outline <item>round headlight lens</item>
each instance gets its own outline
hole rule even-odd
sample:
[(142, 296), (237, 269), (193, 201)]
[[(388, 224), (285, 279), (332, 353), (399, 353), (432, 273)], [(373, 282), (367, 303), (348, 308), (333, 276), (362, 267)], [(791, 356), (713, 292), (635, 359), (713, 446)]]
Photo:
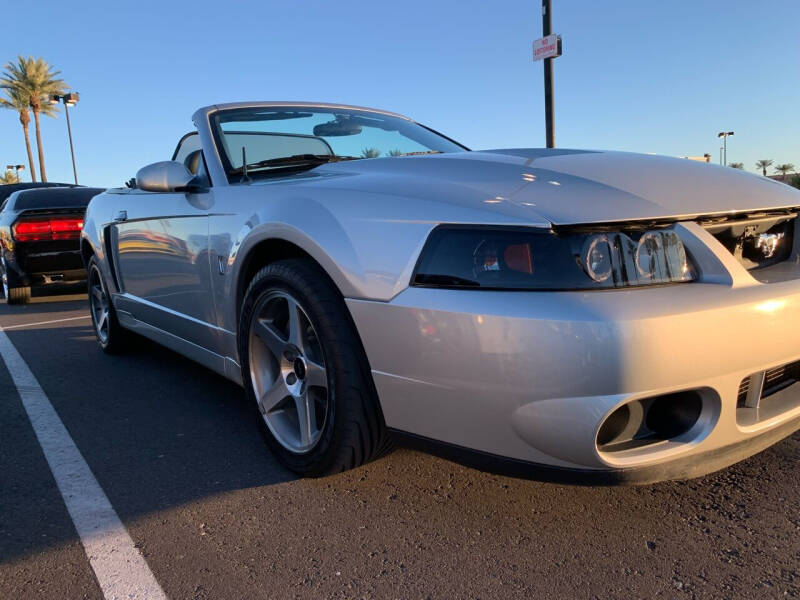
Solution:
[(603, 282), (607, 280), (611, 277), (613, 267), (611, 257), (611, 247), (607, 235), (597, 235), (588, 238), (584, 245), (583, 260), (586, 272), (595, 282)]
[(647, 279), (653, 278), (657, 273), (659, 260), (663, 255), (663, 244), (660, 232), (646, 232), (641, 237), (635, 252), (635, 260), (637, 271), (640, 277)]

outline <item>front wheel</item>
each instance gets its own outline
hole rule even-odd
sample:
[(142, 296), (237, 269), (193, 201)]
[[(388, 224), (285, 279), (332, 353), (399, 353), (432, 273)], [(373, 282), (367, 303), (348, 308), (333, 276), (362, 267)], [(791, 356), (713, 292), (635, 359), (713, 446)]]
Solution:
[(243, 381), (249, 400), (257, 410), (268, 444), (284, 465), (303, 476), (320, 476), (356, 467), (376, 457), (389, 448), (389, 440), (365, 356), (343, 300), (324, 273), (312, 261), (293, 259), (274, 263), (260, 270), (250, 284), (245, 296), (239, 324), (239, 345)]

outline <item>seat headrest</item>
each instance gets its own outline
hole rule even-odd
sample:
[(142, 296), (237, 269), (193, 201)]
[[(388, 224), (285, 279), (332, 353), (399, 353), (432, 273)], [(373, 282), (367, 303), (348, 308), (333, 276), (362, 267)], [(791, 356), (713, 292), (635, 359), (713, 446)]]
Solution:
[(184, 164), (189, 171), (194, 175), (196, 175), (198, 171), (202, 157), (202, 150), (195, 150), (187, 155), (184, 161)]

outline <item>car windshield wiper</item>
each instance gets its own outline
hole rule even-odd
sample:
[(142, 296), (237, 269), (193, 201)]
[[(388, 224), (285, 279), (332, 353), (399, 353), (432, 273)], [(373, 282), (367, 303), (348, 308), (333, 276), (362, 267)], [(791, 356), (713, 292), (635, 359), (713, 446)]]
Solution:
[[(247, 170), (272, 167), (287, 167), (296, 166), (303, 167), (308, 166), (313, 167), (332, 162), (357, 159), (359, 157), (334, 155), (298, 154), (294, 155), (267, 159), (245, 165)], [(242, 166), (231, 171), (232, 174), (242, 174), (245, 170)]]

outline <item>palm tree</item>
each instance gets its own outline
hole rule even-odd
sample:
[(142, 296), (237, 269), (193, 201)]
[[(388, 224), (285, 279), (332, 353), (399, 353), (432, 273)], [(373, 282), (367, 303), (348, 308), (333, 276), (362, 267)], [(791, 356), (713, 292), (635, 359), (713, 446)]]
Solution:
[(743, 170), (744, 168), (744, 163), (740, 162), (730, 162), (728, 166), (735, 169)]
[(60, 72), (55, 70), (42, 58), (24, 57), (19, 55), (16, 63), (10, 62), (6, 63), (3, 76), (0, 80), (0, 87), (9, 90), (17, 90), (22, 97), (27, 99), (34, 115), (35, 127), (41, 179), (47, 182), (40, 126), (40, 114), (54, 117), (58, 109), (43, 99), (50, 94), (62, 94), (67, 85), (63, 80), (57, 78)]
[(775, 166), (775, 171), (781, 173), (782, 177), (782, 181), (786, 181), (787, 174), (795, 170), (795, 166), (790, 163), (786, 163)]
[(5, 173), (0, 177), (0, 184), (12, 184), (19, 183), (19, 178), (16, 172), (10, 169), (6, 169)]
[(22, 126), (30, 169), (31, 177), (33, 183), (37, 181), (34, 161), (29, 136), (29, 125), (30, 121), (29, 106), (27, 99), (14, 89), (4, 89), (8, 98), (0, 98), (0, 107), (15, 110), (19, 113), (19, 119)]
[(379, 157), (381, 153), (379, 149), (375, 148), (364, 148), (361, 153), (362, 158), (375, 158)]
[(756, 167), (762, 170), (762, 175), (765, 176), (767, 175), (767, 168), (773, 164), (773, 160), (769, 159), (761, 159), (756, 162)]

